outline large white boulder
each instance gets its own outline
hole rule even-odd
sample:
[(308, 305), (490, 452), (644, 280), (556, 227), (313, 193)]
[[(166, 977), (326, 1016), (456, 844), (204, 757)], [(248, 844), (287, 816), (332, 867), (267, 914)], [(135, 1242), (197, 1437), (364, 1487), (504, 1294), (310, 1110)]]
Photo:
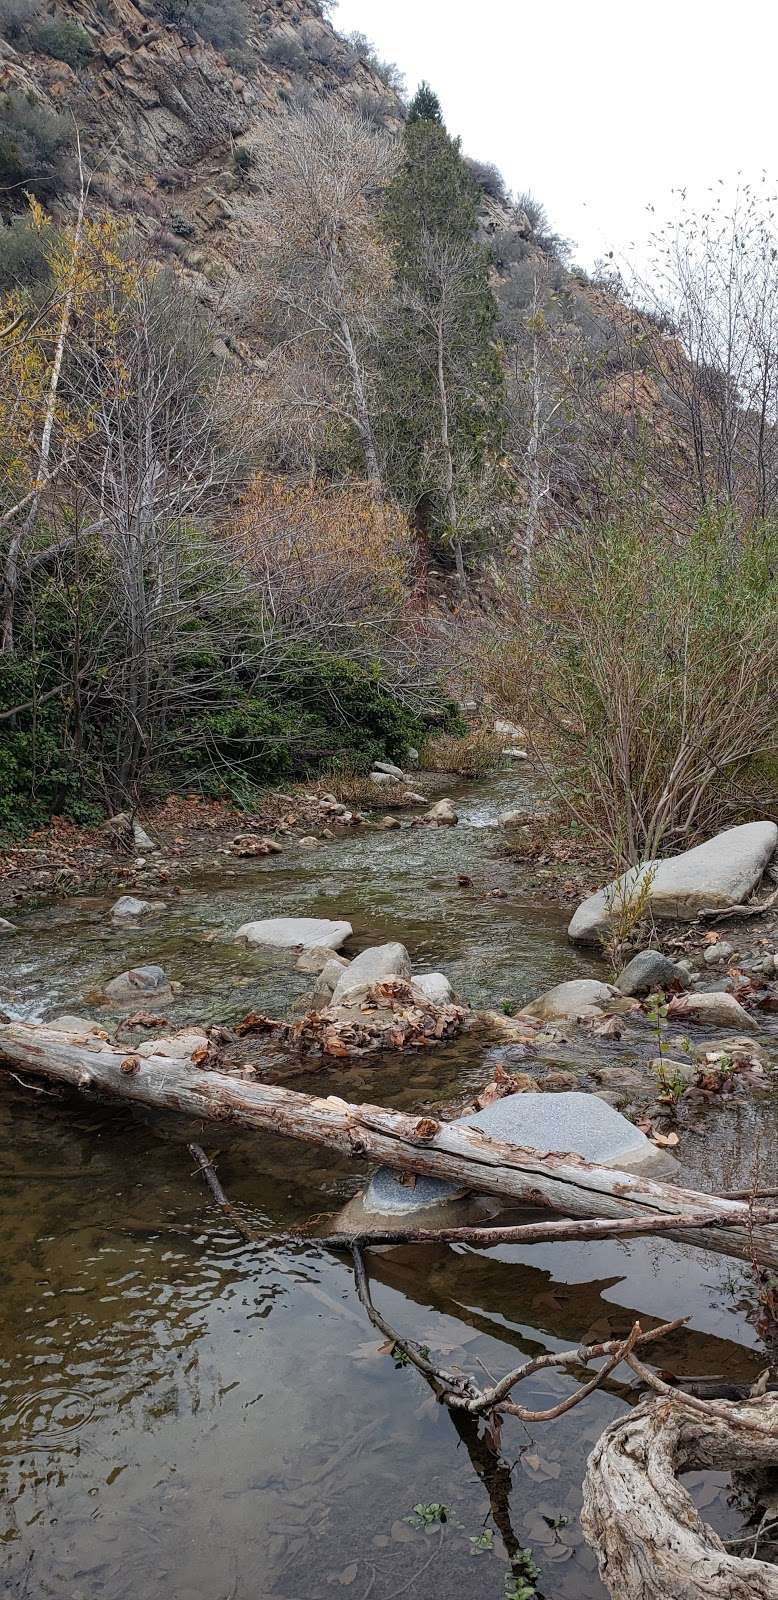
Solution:
[(356, 957), (340, 975), (334, 989), (332, 1003), (336, 1004), (343, 1000), (350, 991), (381, 982), (391, 977), (410, 978), (412, 970), (409, 956), (405, 947), (398, 942), (389, 942), (380, 946), (367, 948)]
[(578, 979), (559, 984), (530, 1003), (519, 1012), (519, 1016), (545, 1021), (558, 1020), (575, 1020), (600, 1016), (612, 1000), (623, 998), (615, 987), (594, 979)]
[(632, 868), (612, 883), (588, 898), (577, 909), (568, 927), (568, 936), (574, 942), (595, 944), (608, 928), (614, 912), (638, 890), (648, 870), (655, 869), (647, 901), (654, 917), (692, 920), (705, 908), (727, 909), (743, 903), (757, 886), (778, 844), (778, 825), (769, 821), (758, 821), (727, 829), (705, 843), (679, 855)]
[(316, 918), (277, 917), (244, 923), (237, 931), (234, 937), (237, 942), (243, 942), (253, 947), (271, 947), (289, 949), (322, 946), (336, 951), (351, 935), (353, 930), (350, 922)]

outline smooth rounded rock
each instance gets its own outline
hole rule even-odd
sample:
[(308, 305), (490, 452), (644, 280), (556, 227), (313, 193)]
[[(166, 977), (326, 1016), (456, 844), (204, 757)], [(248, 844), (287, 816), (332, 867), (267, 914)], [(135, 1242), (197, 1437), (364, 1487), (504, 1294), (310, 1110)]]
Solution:
[(689, 982), (687, 971), (657, 950), (644, 950), (635, 955), (615, 980), (615, 985), (622, 994), (632, 997), (640, 997), (656, 990), (665, 991), (674, 985), (686, 988)]
[(144, 964), (122, 973), (105, 985), (105, 996), (111, 1000), (120, 1003), (137, 1003), (148, 996), (156, 1002), (172, 1000), (173, 992), (164, 970), (156, 964)]
[(353, 932), (350, 922), (308, 917), (278, 917), (248, 922), (240, 926), (234, 936), (235, 940), (253, 947), (270, 947), (288, 949), (324, 946), (337, 951)]
[(443, 1006), (452, 1003), (454, 999), (454, 990), (447, 976), (441, 972), (430, 972), (414, 975), (413, 980), (413, 987), (419, 990), (435, 1005)]
[(392, 977), (410, 979), (412, 970), (410, 959), (406, 948), (398, 942), (389, 942), (383, 945), (368, 948), (360, 953), (341, 974), (333, 993), (333, 1003), (337, 1004), (352, 990), (384, 981)]
[(517, 1015), (543, 1021), (562, 1020), (574, 1021), (583, 1018), (599, 1017), (612, 1000), (621, 998), (620, 991), (613, 986), (594, 979), (578, 979), (559, 984), (524, 1007)]
[(668, 1019), (675, 1021), (687, 1021), (695, 1025), (732, 1028), (757, 1031), (758, 1025), (754, 1018), (744, 1009), (733, 995), (723, 989), (705, 992), (696, 992), (675, 997), (670, 1003), (668, 1009)]
[(646, 862), (629, 870), (616, 880), (581, 903), (569, 924), (568, 935), (573, 942), (596, 944), (611, 925), (614, 908), (638, 893), (647, 872), (653, 869), (647, 904), (654, 917), (693, 920), (702, 909), (729, 909), (744, 902), (758, 885), (778, 843), (778, 825), (771, 821), (757, 821), (730, 828), (691, 850), (662, 860)]
[(135, 922), (158, 911), (166, 909), (163, 901), (153, 902), (130, 895), (123, 895), (115, 902), (110, 909), (111, 920), (116, 924)]

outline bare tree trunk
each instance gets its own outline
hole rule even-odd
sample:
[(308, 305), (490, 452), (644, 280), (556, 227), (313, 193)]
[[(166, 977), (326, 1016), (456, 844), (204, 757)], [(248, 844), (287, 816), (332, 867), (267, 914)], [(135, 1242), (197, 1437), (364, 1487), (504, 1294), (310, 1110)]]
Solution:
[(675, 1400), (649, 1401), (610, 1425), (596, 1444), (587, 1464), (581, 1525), (598, 1558), (601, 1577), (614, 1600), (778, 1600), (778, 1567), (753, 1558), (748, 1550), (756, 1536), (728, 1551), (712, 1527), (705, 1523), (676, 1474), (695, 1469), (719, 1470), (773, 1468), (778, 1464), (778, 1400), (767, 1398), (731, 1407), (731, 1424), (718, 1415), (707, 1417)]
[(34, 490), (25, 518), (11, 533), (4, 563), (2, 590), (2, 609), (0, 617), (0, 654), (11, 654), (14, 648), (14, 626), (21, 554), (25, 541), (33, 531), (37, 521), (42, 490), (50, 477), (49, 464), (62, 365), (71, 322), (77, 273), (83, 235), (86, 189), (79, 145), (78, 150), (80, 181), (79, 203), (72, 244), (71, 262), (64, 294), (50, 378), (43, 426), (39, 448)]
[[(146, 1106), (263, 1130), (331, 1148), (349, 1156), (385, 1163), (396, 1169), (440, 1177), (477, 1193), (488, 1193), (534, 1205), (545, 1205), (566, 1215), (590, 1217), (626, 1217), (656, 1212), (664, 1216), (717, 1212), (728, 1220), (742, 1218), (742, 1224), (705, 1232), (705, 1247), (773, 1267), (778, 1266), (778, 1240), (769, 1228), (753, 1225), (748, 1206), (740, 1202), (714, 1198), (636, 1175), (596, 1166), (573, 1155), (542, 1154), (490, 1139), (479, 1130), (366, 1105), (353, 1105), (335, 1096), (320, 1098), (207, 1070), (208, 1045), (205, 1035), (188, 1032), (123, 1051), (101, 1035), (62, 1033), (46, 1024), (0, 1023), (0, 1059), (84, 1090), (112, 1094)], [(679, 1229), (672, 1236), (699, 1245), (701, 1235)]]
[(367, 476), (374, 498), (381, 499), (383, 492), (383, 487), (371, 420), (366, 398), (362, 374), (354, 345), (348, 318), (343, 314), (340, 318), (340, 328), (351, 380), (358, 431), (365, 458)]

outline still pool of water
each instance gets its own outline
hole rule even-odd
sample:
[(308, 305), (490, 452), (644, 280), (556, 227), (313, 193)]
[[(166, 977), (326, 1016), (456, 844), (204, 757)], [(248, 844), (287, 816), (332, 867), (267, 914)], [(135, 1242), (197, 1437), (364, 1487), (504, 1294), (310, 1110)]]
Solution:
[[(585, 1457), (604, 1425), (630, 1403), (627, 1372), (557, 1423), (528, 1427), (506, 1418), (500, 1462), (491, 1458), (476, 1430), (458, 1429), (412, 1370), (395, 1366), (358, 1304), (347, 1256), (273, 1242), (273, 1236), (344, 1203), (362, 1180), (352, 1165), (308, 1148), (54, 1097), (6, 1077), (0, 1107), (2, 1323), (0, 1327), (0, 1556), (7, 1593), (21, 1600), (328, 1600), (342, 1592), (356, 1599), (501, 1600), (509, 1568), (506, 1552), (531, 1547), (545, 1600), (603, 1600), (604, 1592), (577, 1522)], [(417, 966), (443, 966), (473, 999), (522, 998), (594, 964), (566, 947), (563, 916), (539, 907), (484, 820), (517, 800), (515, 779), (459, 795), (459, 829), (358, 835), (311, 852), (243, 866), (221, 858), (157, 922), (138, 933), (105, 929), (105, 902), (72, 902), (19, 916), (20, 934), (5, 945), (0, 1002), (32, 1016), (84, 1009), (82, 995), (143, 955), (185, 983), (173, 1020), (288, 1004), (304, 985), (286, 958), (263, 959), (231, 946), (228, 933), (248, 917), (295, 911), (349, 916), (355, 947), (394, 935), (406, 942)], [(662, 1363), (679, 1371), (753, 1378), (765, 1364), (750, 1319), (754, 1291), (748, 1268), (667, 1240), (476, 1251), (442, 1246), (375, 1252), (369, 1257), (374, 1294), (388, 1318), (451, 1366), (498, 1374), (528, 1355), (625, 1333), (633, 1320), (690, 1314), (690, 1325), (662, 1348)], [(379, 1101), (427, 1105), (487, 1075), (476, 1046), (343, 1072), (338, 1091)], [(731, 1186), (748, 1181), (752, 1126), (745, 1108), (730, 1114), (724, 1139), (692, 1141), (689, 1180)], [(249, 1246), (214, 1207), (186, 1148), (193, 1137), (213, 1152), (229, 1195), (269, 1243)], [(741, 1526), (726, 1481), (699, 1473), (690, 1487), (720, 1531)], [(522, 1387), (524, 1404), (549, 1407), (576, 1381), (546, 1372)], [(448, 1521), (423, 1530), (408, 1520), (416, 1503), (447, 1505)], [(483, 1528), (494, 1529), (493, 1549), (472, 1553)], [(506, 901), (480, 897), (495, 885), (509, 891)], [(474, 892), (456, 887), (460, 870), (474, 878)]]

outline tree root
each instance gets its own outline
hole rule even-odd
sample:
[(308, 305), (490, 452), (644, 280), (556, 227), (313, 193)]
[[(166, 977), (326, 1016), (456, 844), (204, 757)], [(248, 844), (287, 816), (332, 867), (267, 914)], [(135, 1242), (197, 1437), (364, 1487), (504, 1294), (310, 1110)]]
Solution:
[[(778, 1600), (778, 1567), (754, 1558), (735, 1554), (703, 1520), (677, 1476), (691, 1469), (726, 1470), (778, 1465), (778, 1399), (766, 1395), (737, 1405), (712, 1407), (669, 1390), (608, 1426), (588, 1458), (581, 1523), (586, 1538), (598, 1557), (600, 1575), (614, 1600)], [(642, 1377), (646, 1369), (630, 1354), (626, 1358)]]

